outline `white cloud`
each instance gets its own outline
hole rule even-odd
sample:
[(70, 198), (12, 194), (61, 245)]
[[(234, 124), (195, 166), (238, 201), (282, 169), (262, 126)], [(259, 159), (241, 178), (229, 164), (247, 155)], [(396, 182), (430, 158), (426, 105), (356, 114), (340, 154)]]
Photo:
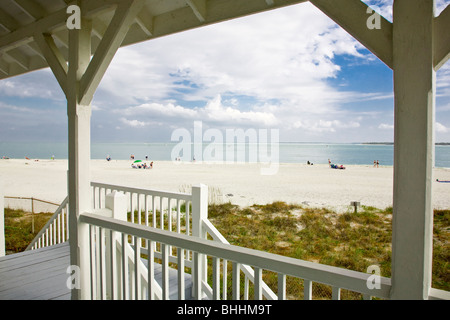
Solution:
[(10, 78), (0, 81), (0, 93), (2, 96), (26, 98), (38, 98), (61, 101), (65, 100), (65, 97), (55, 78), (50, 69), (44, 69), (12, 78)]
[(319, 96), (326, 101), (328, 95), (331, 99), (340, 94), (326, 83), (326, 79), (336, 77), (341, 68), (331, 60), (337, 55), (344, 54), (362, 58), (361, 45), (312, 5), (306, 3), (214, 25), (158, 39), (131, 47), (120, 49), (102, 83), (98, 97), (116, 97), (116, 103), (131, 104), (158, 102), (175, 97), (187, 101), (208, 101), (219, 95), (249, 96), (261, 101), (274, 100), (288, 100), (298, 105), (314, 100)]
[(117, 109), (113, 112), (127, 116), (120, 119), (123, 124), (134, 127), (143, 127), (153, 125), (157, 122), (162, 123), (170, 123), (172, 127), (183, 126), (194, 121), (202, 120), (208, 122), (212, 125), (229, 126), (244, 125), (253, 126), (257, 125), (261, 126), (272, 126), (278, 124), (278, 121), (274, 114), (268, 112), (250, 111), (242, 111), (237, 109), (232, 106), (225, 106), (222, 102), (221, 96), (219, 95), (208, 102), (204, 107), (191, 109), (170, 103), (163, 104), (158, 103), (144, 104), (123, 109)]
[(436, 132), (441, 133), (446, 133), (450, 132), (450, 129), (442, 124), (438, 122), (436, 122), (435, 125)]
[(299, 120), (294, 123), (294, 128), (301, 128), (313, 132), (317, 132), (321, 133), (324, 132), (328, 132), (333, 133), (337, 131), (337, 129), (348, 128), (360, 128), (360, 123), (352, 121), (345, 123), (338, 120), (321, 120), (317, 121), (303, 120)]
[(378, 128), (384, 130), (390, 130), (394, 129), (394, 125), (382, 123), (382, 124), (379, 125)]
[(144, 127), (148, 125), (150, 124), (142, 121), (136, 120), (131, 120), (124, 118), (120, 118), (120, 121), (124, 124), (128, 126), (135, 127)]
[[(359, 139), (358, 133), (371, 128), (379, 134), (387, 132), (375, 129), (392, 129), (391, 121), (392, 113), (382, 112), (388, 108), (382, 103), (386, 100), (391, 108), (393, 92), (379, 92), (377, 82), (367, 88), (347, 86), (333, 85), (331, 80), (340, 79), (345, 65), (339, 65), (336, 58), (344, 54), (348, 65), (373, 64), (374, 58), (360, 44), (310, 3), (305, 3), (217, 24), (121, 48), (114, 58), (94, 97), (92, 119), (105, 131), (110, 130), (157, 129), (148, 136), (156, 136), (165, 130), (182, 127), (191, 127), (193, 121), (203, 121), (213, 127), (277, 127), (286, 133), (284, 137), (299, 141), (305, 138), (305, 133), (313, 133), (323, 141), (347, 132), (346, 140)], [(4, 96), (33, 97), (56, 100), (64, 100), (64, 96), (49, 69), (21, 77), (0, 81), (0, 94)], [(438, 98), (449, 97), (450, 69), (448, 63), (439, 71), (437, 84)], [(392, 0), (368, 0), (364, 2), (379, 6), (385, 18), (392, 18)], [(437, 0), (438, 9), (442, 10), (450, 0)], [(362, 109), (347, 108), (349, 104), (356, 105), (361, 102)], [(66, 123), (66, 113), (63, 107), (61, 122)], [(436, 111), (445, 111), (447, 107), (438, 107)], [(373, 107), (375, 100), (380, 109)]]

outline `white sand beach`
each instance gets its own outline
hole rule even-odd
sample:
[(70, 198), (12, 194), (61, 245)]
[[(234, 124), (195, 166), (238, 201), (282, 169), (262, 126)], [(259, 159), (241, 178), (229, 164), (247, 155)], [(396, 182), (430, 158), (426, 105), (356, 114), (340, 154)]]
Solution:
[[(282, 201), (301, 204), (312, 207), (329, 207), (339, 211), (347, 209), (351, 201), (358, 201), (363, 205), (384, 208), (392, 205), (393, 167), (383, 167), (375, 168), (371, 165), (348, 165), (345, 170), (330, 169), (328, 165), (280, 164), (276, 173), (272, 175), (261, 175), (261, 168), (269, 168), (266, 164), (222, 164), (188, 163), (165, 161), (155, 161), (153, 169), (131, 169), (131, 161), (123, 160), (91, 160), (91, 181), (134, 187), (178, 192), (183, 191), (186, 186), (202, 183), (208, 185), (220, 201), (230, 202), (242, 206), (270, 203), (274, 201)], [(0, 159), (0, 183), (4, 196), (23, 197), (32, 197), (58, 203), (62, 202), (67, 193), (67, 160), (50, 160)], [(435, 208), (450, 208), (450, 183), (439, 183), (434, 180), (450, 180), (450, 168), (435, 168), (433, 174), (433, 204)], [(12, 200), (6, 199), (5, 205), (15, 206)]]

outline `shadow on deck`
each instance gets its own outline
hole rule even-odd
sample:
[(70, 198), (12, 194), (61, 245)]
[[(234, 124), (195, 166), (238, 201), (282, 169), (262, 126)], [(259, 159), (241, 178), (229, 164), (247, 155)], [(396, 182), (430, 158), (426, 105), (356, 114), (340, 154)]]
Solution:
[(44, 248), (10, 255), (0, 258), (0, 300), (52, 300), (56, 299), (67, 300), (71, 299), (71, 293), (66, 284), (69, 275), (65, 273), (70, 263), (69, 243), (63, 243), (53, 246)]
[[(70, 264), (70, 253), (68, 241), (64, 243), (43, 248), (5, 256), (0, 258), (0, 300), (71, 300), (71, 293), (66, 284), (69, 276), (67, 269)], [(178, 286), (177, 271), (169, 268), (169, 299), (178, 299)], [(190, 274), (185, 274), (185, 299), (191, 299), (191, 293), (192, 283)], [(161, 265), (155, 263), (155, 279), (161, 286), (162, 280), (162, 270)], [(142, 261), (146, 264), (145, 260)]]

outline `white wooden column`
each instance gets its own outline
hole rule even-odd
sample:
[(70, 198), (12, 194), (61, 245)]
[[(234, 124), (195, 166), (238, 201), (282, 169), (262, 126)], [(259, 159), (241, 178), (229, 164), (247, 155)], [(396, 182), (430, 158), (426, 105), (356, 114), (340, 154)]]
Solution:
[(394, 193), (393, 206), (392, 273), (392, 287), (391, 298), (396, 299), (427, 299), (431, 281), (433, 212), (432, 207), (432, 175), (434, 136), (435, 72), (433, 68), (433, 34), (434, 0), (394, 0), (393, 53), (395, 105)]
[[(68, 183), (69, 205), (69, 236), (71, 265), (76, 265), (80, 267), (79, 279), (81, 288), (85, 288), (89, 286), (89, 278), (84, 270), (89, 270), (89, 265), (88, 256), (79, 254), (82, 248), (89, 248), (88, 225), (83, 225), (79, 226), (78, 221), (79, 215), (84, 212), (91, 211), (90, 204), (90, 128), (91, 107), (90, 104), (83, 105), (79, 103), (80, 99), (79, 88), (80, 82), (89, 64), (91, 56), (91, 25), (90, 21), (82, 20), (81, 29), (74, 29), (69, 32), (69, 67), (67, 77), (66, 95), (67, 99), (68, 127), (68, 135), (69, 139), (68, 146)], [(76, 289), (72, 291), (72, 299), (89, 299), (82, 292), (89, 294), (91, 290), (80, 290)]]
[[(75, 288), (72, 292), (72, 299), (90, 299), (89, 264), (88, 250), (89, 246), (88, 225), (77, 223), (81, 213), (92, 212), (90, 194), (90, 131), (91, 101), (100, 82), (115, 54), (120, 46), (136, 16), (144, 5), (144, 0), (130, 0), (119, 3), (95, 53), (91, 60), (91, 42), (92, 22), (82, 18), (81, 29), (73, 29), (69, 31), (69, 62), (67, 74), (67, 82), (64, 81), (64, 65), (60, 68), (61, 61), (49, 37), (36, 37), (47, 51), (46, 58), (65, 93), (67, 98), (69, 145), (68, 191), (69, 195), (69, 229), (70, 257), (71, 265), (76, 265), (80, 267), (79, 281), (81, 289)], [(83, 16), (83, 6), (86, 2), (79, 0), (77, 3), (81, 9), (81, 15)]]
[[(203, 221), (208, 218), (208, 186), (201, 184), (199, 185), (192, 186), (192, 236), (201, 238), (202, 239), (206, 239), (206, 232), (203, 226)], [(199, 269), (195, 273), (193, 288), (194, 295), (195, 299), (200, 300), (203, 298), (202, 282), (206, 280), (206, 274), (207, 270), (206, 266), (206, 256), (203, 254), (198, 254), (198, 258), (194, 267)]]

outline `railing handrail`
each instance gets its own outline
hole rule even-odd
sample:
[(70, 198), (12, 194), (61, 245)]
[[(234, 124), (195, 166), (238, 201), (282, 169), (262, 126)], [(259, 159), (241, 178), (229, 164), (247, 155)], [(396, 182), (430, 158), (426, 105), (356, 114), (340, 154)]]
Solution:
[(292, 258), (256, 250), (208, 240), (167, 231), (105, 217), (90, 213), (84, 213), (80, 215), (80, 222), (97, 226), (119, 232), (129, 235), (158, 242), (196, 252), (256, 267), (261, 269), (273, 271), (278, 273), (312, 281), (322, 283), (336, 287), (358, 292), (363, 294), (385, 298), (390, 298), (391, 278), (380, 277), (380, 288), (368, 289), (367, 282), (372, 275), (369, 274)]
[(40, 199), (32, 197), (27, 197), (9, 196), (4, 196), (5, 199), (9, 199), (24, 200), (29, 200), (36, 201), (44, 203), (49, 204), (56, 206), (60, 206), (58, 205), (60, 204), (52, 202), (45, 200)]
[(103, 183), (95, 182), (91, 182), (91, 186), (94, 187), (114, 190), (128, 192), (133, 193), (137, 193), (159, 197), (176, 198), (176, 199), (189, 201), (193, 199), (191, 194), (184, 193), (170, 192), (158, 190), (148, 189), (135, 188)]
[(41, 237), (47, 230), (51, 224), (55, 221), (61, 212), (66, 206), (67, 205), (69, 200), (69, 196), (66, 196), (66, 197), (56, 210), (53, 215), (52, 215), (44, 226), (35, 237), (27, 247), (25, 251), (32, 249)]

